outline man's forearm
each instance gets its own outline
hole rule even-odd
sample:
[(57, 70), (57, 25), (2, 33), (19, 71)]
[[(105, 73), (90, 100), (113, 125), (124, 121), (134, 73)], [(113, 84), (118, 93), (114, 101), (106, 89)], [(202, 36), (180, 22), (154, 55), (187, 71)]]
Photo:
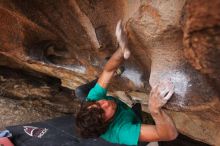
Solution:
[(178, 133), (175, 126), (173, 121), (172, 120), (167, 114), (166, 112), (161, 109), (160, 110), (154, 111), (151, 112), (151, 114), (154, 120), (156, 125), (156, 129), (158, 134), (162, 140), (172, 140), (176, 138), (178, 134)]
[(121, 21), (120, 20), (117, 24), (116, 29), (116, 38), (119, 44), (120, 48), (113, 54), (104, 67), (104, 69), (102, 73), (99, 78), (98, 82), (103, 88), (107, 88), (107, 87), (115, 72), (124, 59), (128, 59), (130, 55), (130, 52), (127, 46), (127, 38), (126, 34), (123, 29)]
[(115, 72), (119, 66), (123, 61), (124, 60), (123, 53), (122, 49), (120, 47), (112, 56), (108, 61), (104, 67), (103, 71), (98, 80), (98, 82), (103, 88), (107, 88), (107, 87)]
[(111, 57), (108, 61), (104, 67), (104, 71), (111, 72), (115, 72), (124, 59), (123, 54), (123, 52), (121, 48), (119, 48)]

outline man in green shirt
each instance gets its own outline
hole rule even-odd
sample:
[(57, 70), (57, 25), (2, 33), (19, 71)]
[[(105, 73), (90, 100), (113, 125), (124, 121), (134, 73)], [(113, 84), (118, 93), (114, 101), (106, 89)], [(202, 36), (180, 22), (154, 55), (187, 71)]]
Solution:
[(169, 81), (163, 82), (159, 84), (152, 88), (149, 99), (149, 110), (155, 122), (155, 125), (149, 125), (141, 123), (141, 117), (136, 114), (132, 109), (125, 104), (119, 100), (113, 97), (106, 95), (108, 86), (111, 79), (114, 76), (115, 72), (121, 63), (130, 56), (130, 52), (127, 46), (127, 39), (120, 22), (116, 26), (116, 37), (119, 44), (119, 48), (112, 56), (108, 61), (105, 66), (103, 71), (94, 87), (90, 90), (85, 102), (82, 106), (76, 118), (76, 125), (80, 134), (84, 138), (95, 138), (100, 137), (104, 139), (109, 142), (113, 143), (131, 145), (136, 145), (140, 142), (162, 141), (166, 141), (175, 139), (178, 134), (174, 124), (170, 117), (163, 111), (162, 107), (171, 97), (174, 91), (174, 85)]

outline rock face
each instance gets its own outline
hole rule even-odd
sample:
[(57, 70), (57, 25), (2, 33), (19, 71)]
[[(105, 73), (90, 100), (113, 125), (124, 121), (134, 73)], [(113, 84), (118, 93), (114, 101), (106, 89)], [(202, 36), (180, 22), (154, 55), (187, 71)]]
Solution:
[(13, 69), (6, 67), (0, 66), (0, 85), (1, 83), (0, 92), (0, 105), (1, 109), (0, 126), (0, 130), (7, 126), (15, 124), (19, 124), (36, 121), (41, 121), (50, 118), (63, 115), (66, 113), (76, 113), (76, 111), (79, 107), (79, 101), (74, 99), (74, 92), (69, 89), (61, 87), (60, 84), (61, 84), (59, 79), (52, 77), (46, 76), (42, 74), (33, 72), (25, 72), (22, 70), (17, 69)]
[[(180, 23), (181, 16), (185, 1), (167, 1), (162, 3), (158, 6), (158, 1), (151, 1), (153, 2), (145, 1), (147, 2), (142, 2), (140, 10), (136, 15), (129, 20), (128, 25), (128, 31), (132, 37), (131, 40), (138, 38), (142, 47), (146, 53), (144, 55), (143, 53), (139, 54), (139, 49), (135, 49), (134, 52), (136, 51), (138, 55), (146, 58), (149, 57), (151, 61), (150, 66), (150, 77), (149, 81), (152, 87), (162, 79), (166, 79), (170, 78), (175, 85), (175, 95), (167, 105), (167, 108), (178, 110), (186, 110), (195, 111), (205, 109), (211, 106), (216, 104), (218, 100), (218, 94), (213, 90), (211, 85), (207, 82), (206, 77), (194, 69), (187, 61), (183, 55), (183, 34)], [(145, 60), (141, 60), (144, 65)], [(133, 38), (134, 35), (137, 38)]]
[[(117, 48), (114, 32), (117, 21), (122, 19), (128, 33), (129, 45), (132, 52), (132, 57), (122, 65), (125, 69), (121, 76), (115, 77), (110, 89), (111, 93), (118, 95), (129, 104), (128, 95), (134, 98), (145, 98), (142, 102), (147, 113), (147, 97), (151, 87), (161, 80), (170, 78), (175, 85), (175, 94), (166, 106), (167, 110), (173, 118), (180, 132), (195, 139), (214, 145), (220, 145), (220, 108), (219, 96), (220, 86), (219, 65), (220, 47), (219, 35), (220, 19), (219, 10), (220, 4), (218, 0), (207, 1), (203, 0), (169, 0), (165, 1), (159, 0), (123, 0), (119, 1), (111, 0), (69, 0), (65, 1), (59, 0), (6, 0), (1, 0), (0, 5), (0, 63), (1, 95), (0, 102), (1, 109), (6, 109), (1, 114), (10, 109), (11, 113), (9, 117), (17, 117), (13, 122), (12, 118), (7, 119), (7, 115), (1, 117), (2, 127), (12, 124), (41, 120), (67, 113), (75, 113), (79, 104), (73, 97), (73, 91), (76, 87), (97, 77), (106, 61)], [(26, 72), (31, 72), (27, 75), (19, 76)], [(6, 108), (4, 104), (12, 105)], [(32, 116), (27, 117), (24, 113)]]

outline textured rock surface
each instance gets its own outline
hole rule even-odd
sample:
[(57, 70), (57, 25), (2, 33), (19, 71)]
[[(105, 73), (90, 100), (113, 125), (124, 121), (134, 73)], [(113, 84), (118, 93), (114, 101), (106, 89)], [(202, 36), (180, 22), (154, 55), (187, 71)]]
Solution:
[[(122, 65), (125, 69), (121, 76), (117, 76), (112, 83), (110, 90), (129, 104), (129, 97), (141, 99), (145, 110), (147, 113), (147, 97), (152, 86), (164, 78), (169, 78), (175, 83), (175, 94), (166, 107), (176, 123), (178, 130), (186, 135), (213, 145), (220, 145), (220, 130), (219, 87), (220, 83), (219, 68), (219, 31), (220, 19), (219, 10), (220, 4), (218, 0), (206, 1), (193, 0), (169, 0), (165, 1), (159, 0), (124, 0), (120, 1), (110, 0), (69, 0), (65, 1), (59, 0), (0, 0), (0, 72), (1, 96), (0, 100), (1, 116), (1, 128), (7, 125), (40, 120), (68, 113), (75, 113), (79, 105), (72, 92), (76, 87), (97, 77), (105, 63), (117, 47), (114, 32), (117, 21), (122, 18), (129, 36), (129, 45), (132, 51), (132, 57)], [(5, 111), (10, 111), (6, 116)], [(15, 70), (8, 68), (20, 68)], [(5, 108), (5, 104), (10, 105)]]
[[(147, 1), (141, 3), (140, 11), (133, 17), (129, 20), (127, 28), (132, 40), (138, 38), (142, 47), (146, 53), (139, 53), (139, 49), (133, 50), (140, 56), (144, 56), (141, 58), (145, 58), (149, 57), (151, 61), (150, 71), (150, 77), (149, 81), (152, 87), (162, 79), (170, 79), (175, 85), (175, 97), (171, 99), (171, 100), (167, 106), (169, 108), (177, 110), (200, 110), (208, 108), (216, 104), (219, 99), (217, 94), (207, 80), (206, 77), (197, 71), (188, 64), (183, 54), (183, 46), (182, 41), (183, 33), (181, 29), (180, 21), (183, 7), (186, 1), (167, 1), (162, 3), (158, 6), (158, 1)], [(140, 61), (144, 64), (145, 60), (144, 59)]]
[(29, 72), (25, 72), (21, 70), (17, 70), (4, 67), (0, 66), (0, 106), (1, 110), (0, 125), (0, 130), (7, 126), (16, 124), (20, 124), (29, 122), (40, 121), (54, 117), (66, 114), (67, 113), (75, 113), (79, 106), (79, 101), (74, 100), (74, 95), (72, 90), (67, 89), (60, 86), (60, 80), (56, 78), (46, 76), (39, 73)]
[[(220, 79), (220, 57), (219, 59), (220, 51), (220, 32), (219, 28), (220, 22), (220, 13), (219, 9), (220, 5), (220, 1), (200, 1), (195, 0), (188, 2), (185, 8), (185, 14), (186, 12), (185, 19), (183, 28), (184, 34), (184, 48), (187, 58), (194, 67), (199, 70), (213, 79), (216, 84), (216, 87), (219, 91)], [(202, 6), (198, 6), (199, 2), (204, 4)]]

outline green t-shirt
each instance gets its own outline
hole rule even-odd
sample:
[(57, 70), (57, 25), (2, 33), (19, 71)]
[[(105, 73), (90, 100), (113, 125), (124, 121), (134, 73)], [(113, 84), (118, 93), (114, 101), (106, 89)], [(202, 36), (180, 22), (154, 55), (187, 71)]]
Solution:
[(117, 104), (117, 109), (112, 122), (110, 124), (108, 129), (105, 133), (101, 135), (102, 138), (109, 142), (114, 143), (130, 145), (136, 145), (138, 144), (139, 134), (140, 134), (141, 122), (140, 120), (132, 110), (131, 108), (126, 105), (126, 104), (115, 98), (110, 96), (106, 96), (107, 90), (103, 88), (97, 83), (94, 88), (91, 89), (87, 97), (87, 101), (95, 101), (103, 99), (112, 100), (114, 100)]

